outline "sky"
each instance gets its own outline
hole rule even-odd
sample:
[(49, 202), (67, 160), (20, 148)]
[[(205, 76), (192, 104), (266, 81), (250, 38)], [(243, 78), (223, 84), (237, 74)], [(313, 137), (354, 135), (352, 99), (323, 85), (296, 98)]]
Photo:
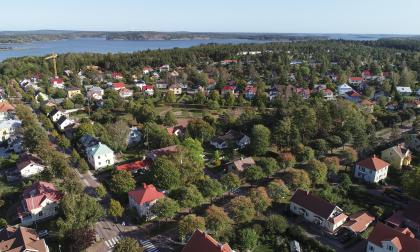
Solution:
[(282, 33), (348, 33), (371, 34), (420, 34), (420, 0), (414, 0), (175, 0), (36, 0), (6, 0), (1, 2), (0, 13), (0, 31), (53, 29), (60, 30), (141, 31), (139, 30), (168, 31), (217, 32), (259, 32)]

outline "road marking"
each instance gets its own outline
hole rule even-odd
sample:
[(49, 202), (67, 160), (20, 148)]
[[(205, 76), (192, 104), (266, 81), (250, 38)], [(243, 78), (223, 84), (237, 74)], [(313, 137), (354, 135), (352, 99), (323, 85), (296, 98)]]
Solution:
[(105, 243), (108, 248), (112, 248), (116, 246), (115, 245), (119, 242), (120, 239), (121, 241), (121, 237), (119, 236), (115, 236), (117, 237), (114, 237), (111, 239), (105, 241)]
[(159, 250), (148, 240), (139, 240), (141, 244), (145, 249), (146, 252), (159, 252)]

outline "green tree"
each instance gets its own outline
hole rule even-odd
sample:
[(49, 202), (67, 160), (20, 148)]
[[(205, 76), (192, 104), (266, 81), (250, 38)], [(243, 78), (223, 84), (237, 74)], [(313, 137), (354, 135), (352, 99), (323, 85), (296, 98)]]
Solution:
[(187, 187), (182, 187), (178, 188), (171, 192), (171, 197), (172, 197), (178, 201), (181, 207), (189, 208), (193, 208), (203, 203), (204, 199), (202, 195), (195, 185), (190, 185)]
[(264, 157), (257, 161), (257, 163), (262, 169), (265, 175), (269, 177), (273, 175), (275, 172), (279, 170), (279, 166), (277, 162), (274, 158), (266, 158)]
[(280, 235), (285, 233), (288, 227), (288, 222), (286, 218), (280, 215), (270, 215), (266, 220), (266, 224), (265, 222), (266, 229), (270, 235), (276, 235), (274, 236)]
[(131, 131), (126, 122), (122, 120), (119, 120), (114, 123), (110, 124), (107, 124), (105, 127), (109, 136), (110, 136), (110, 141), (103, 141), (108, 145), (114, 150), (117, 151), (125, 151), (128, 145), (128, 137)]
[(112, 176), (111, 178), (109, 187), (112, 192), (118, 194), (125, 194), (135, 189), (136, 183), (136, 182), (132, 175), (129, 171), (116, 171)]
[(231, 200), (228, 205), (228, 208), (237, 223), (245, 223), (249, 222), (254, 218), (256, 213), (255, 209), (255, 205), (253, 203), (250, 198), (243, 196), (238, 196)]
[(250, 198), (253, 203), (255, 207), (255, 210), (259, 213), (263, 213), (267, 208), (271, 206), (272, 200), (269, 196), (266, 189), (263, 187), (257, 187), (259, 188), (255, 188), (251, 189), (250, 196)]
[(170, 198), (167, 197), (157, 201), (151, 208), (151, 212), (155, 214), (157, 217), (166, 219), (166, 222), (169, 218), (173, 218), (175, 215), (180, 209), (180, 208), (177, 202)]
[(87, 163), (84, 159), (79, 159), (78, 164), (79, 171), (84, 174), (89, 170), (89, 167)]
[(197, 186), (202, 195), (206, 198), (210, 198), (211, 202), (215, 196), (216, 197), (217, 197), (222, 195), (224, 191), (222, 185), (218, 180), (212, 179), (206, 176), (205, 178), (199, 181), (198, 180)]
[(0, 229), (6, 228), (7, 226), (7, 222), (4, 218), (0, 218)]
[(254, 165), (247, 168), (242, 172), (242, 176), (248, 181), (251, 183), (255, 183), (256, 181), (261, 180), (265, 176), (263, 171), (261, 167), (256, 165)]
[(288, 188), (285, 184), (283, 180), (277, 179), (278, 180), (271, 181), (268, 185), (268, 193), (270, 197), (271, 198), (272, 198), (274, 202), (279, 203), (284, 203), (288, 201), (291, 194), (289, 189)]
[(117, 218), (123, 217), (124, 209), (121, 205), (119, 201), (112, 199), (110, 201), (109, 209), (108, 211), (111, 216), (115, 218), (115, 221), (117, 221)]
[(205, 221), (204, 217), (198, 216), (194, 214), (190, 214), (186, 216), (183, 219), (178, 222), (178, 229), (179, 237), (181, 241), (185, 241), (188, 237), (194, 233), (196, 229), (205, 230)]
[(101, 184), (99, 184), (99, 186), (95, 188), (95, 191), (98, 197), (100, 198), (104, 198), (106, 196), (107, 192), (105, 187)]
[(252, 130), (251, 137), (251, 144), (252, 150), (255, 155), (263, 155), (269, 150), (270, 144), (270, 130), (264, 126), (260, 124), (259, 125), (255, 125)]
[(79, 138), (85, 135), (89, 135), (94, 136), (94, 126), (90, 123), (81, 123), (79, 127), (77, 129), (76, 133), (76, 137)]
[(238, 243), (240, 246), (241, 250), (246, 251), (253, 251), (256, 247), (258, 244), (259, 237), (257, 233), (254, 229), (248, 228), (240, 230), (239, 229), (238, 238)]
[(311, 177), (313, 182), (316, 184), (323, 184), (325, 183), (327, 179), (328, 169), (325, 163), (315, 159), (313, 159), (309, 161), (307, 165), (307, 169)]
[(67, 236), (68, 240), (69, 240), (69, 244), (68, 244), (72, 252), (73, 251), (83, 251), (92, 245), (95, 241), (95, 237), (96, 231), (92, 228), (80, 228), (82, 229), (77, 229), (71, 230)]
[(60, 202), (61, 209), (63, 214), (57, 221), (59, 233), (63, 236), (72, 230), (78, 229), (82, 229), (87, 227), (91, 227), (97, 222), (99, 218), (103, 217), (105, 213), (104, 209), (102, 207), (97, 200), (91, 197), (86, 194), (74, 195), (76, 194), (66, 194)]
[(65, 99), (63, 103), (62, 102), (62, 107), (67, 110), (69, 109), (73, 109), (74, 107), (74, 103), (69, 99)]
[(215, 130), (210, 124), (205, 121), (201, 119), (194, 119), (188, 124), (187, 128), (187, 132), (188, 136), (192, 137), (192, 138), (200, 140), (202, 142), (206, 142), (213, 138), (215, 134)]
[(170, 90), (166, 92), (165, 97), (165, 102), (168, 103), (175, 103), (176, 101), (176, 96), (173, 91)]
[(227, 190), (231, 191), (238, 188), (241, 184), (240, 178), (235, 174), (231, 172), (228, 173), (223, 175), (222, 174), (221, 180), (220, 178), (221, 183)]
[(310, 189), (312, 183), (309, 175), (306, 171), (298, 169), (288, 169), (284, 175), (284, 179), (287, 185), (288, 185), (294, 190), (300, 188), (305, 190)]
[(60, 147), (64, 149), (68, 149), (71, 145), (70, 141), (64, 136), (60, 135), (59, 135), (57, 139), (57, 143)]
[(158, 157), (152, 164), (149, 172), (151, 180), (152, 180), (153, 184), (160, 188), (167, 189), (169, 190), (175, 188), (181, 184), (181, 175), (179, 169), (175, 167), (172, 161), (165, 157)]
[(141, 248), (137, 240), (133, 238), (129, 237), (123, 237), (115, 246), (114, 251), (117, 252), (143, 252), (144, 250), (145, 249)]
[(207, 230), (212, 233), (215, 238), (218, 239), (222, 238), (226, 239), (226, 238), (232, 230), (232, 226), (233, 222), (226, 213), (223, 208), (215, 206), (216, 205), (211, 205), (206, 211), (205, 219)]
[(177, 124), (175, 123), (177, 123), (175, 114), (171, 111), (167, 111), (169, 112), (166, 112), (164, 116), (163, 123), (166, 126), (173, 126)]

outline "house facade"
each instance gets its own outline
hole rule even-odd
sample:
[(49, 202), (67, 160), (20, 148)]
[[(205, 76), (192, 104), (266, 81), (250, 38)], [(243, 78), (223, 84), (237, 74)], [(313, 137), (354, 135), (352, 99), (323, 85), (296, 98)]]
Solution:
[(400, 229), (395, 229), (382, 223), (377, 223), (375, 227), (368, 237), (367, 241), (366, 252), (416, 252), (420, 251), (420, 240), (416, 239), (414, 235), (408, 228)]
[(381, 158), (387, 162), (390, 163), (393, 168), (400, 169), (404, 166), (409, 166), (411, 163), (411, 152), (407, 147), (406, 149), (405, 144), (399, 144), (395, 146), (394, 146), (382, 151), (381, 154)]
[(99, 143), (91, 147), (87, 147), (86, 153), (88, 161), (95, 170), (103, 168), (114, 164), (115, 162), (115, 156), (113, 150), (112, 150), (106, 145), (99, 142)]
[(344, 214), (342, 209), (315, 195), (309, 192), (298, 189), (291, 198), (290, 203), (290, 211), (297, 215), (301, 216), (309, 222), (314, 223), (318, 225), (329, 232), (334, 233), (340, 226), (344, 224), (348, 216)]
[(17, 129), (21, 127), (21, 123), (23, 123), (19, 120), (11, 119), (7, 120), (4, 120), (0, 121), (0, 140), (1, 142), (6, 141), (13, 135), (14, 135)]
[(139, 216), (143, 216), (147, 219), (152, 219), (155, 217), (150, 209), (157, 201), (165, 196), (164, 193), (158, 191), (153, 184), (148, 185), (144, 183), (142, 187), (132, 191), (128, 192), (129, 202), (129, 207), (136, 209)]
[(25, 252), (49, 252), (49, 248), (46, 243), (44, 239), (41, 239), (38, 235), (36, 230), (24, 227), (7, 226), (0, 230), (0, 251), (9, 252), (7, 251), (14, 252), (22, 251)]
[(354, 176), (367, 182), (374, 183), (376, 183), (382, 180), (385, 180), (387, 176), (388, 169), (390, 165), (390, 164), (378, 158), (374, 155), (373, 157), (369, 158), (368, 158), (357, 163), (356, 163), (354, 171)]
[(24, 178), (28, 178), (32, 176), (41, 173), (45, 168), (44, 164), (43, 166), (42, 164), (42, 160), (32, 155), (23, 155), (18, 161), (16, 164), (17, 171), (23, 179)]
[(229, 130), (225, 135), (214, 138), (210, 141), (211, 145), (218, 149), (225, 149), (231, 147), (237, 147), (240, 149), (242, 149), (249, 145), (251, 141), (250, 137), (242, 133), (238, 132), (234, 130)]
[(53, 184), (45, 182), (36, 182), (29, 188), (23, 191), (21, 204), (18, 208), (18, 216), (21, 221), (21, 224), (24, 226), (32, 225), (36, 222), (40, 222), (55, 216), (57, 213), (59, 202), (63, 196), (62, 193), (57, 190)]

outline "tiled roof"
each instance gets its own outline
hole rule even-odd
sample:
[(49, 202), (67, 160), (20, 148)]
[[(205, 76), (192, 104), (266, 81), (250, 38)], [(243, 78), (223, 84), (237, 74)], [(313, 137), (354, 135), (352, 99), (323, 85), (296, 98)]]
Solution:
[(28, 228), (23, 227), (17, 228), (10, 226), (8, 226), (0, 231), (0, 251), (18, 252), (25, 251), (30, 251), (45, 252), (49, 250), (46, 245), (44, 239), (39, 239), (38, 234), (37, 236), (36, 230)]
[(58, 202), (62, 197), (62, 193), (57, 190), (53, 184), (45, 182), (39, 182), (34, 183), (31, 187), (30, 187), (24, 190), (23, 194), (22, 194), (24, 202), (25, 207), (29, 212), (33, 209), (39, 208), (42, 203), (45, 199), (48, 199), (54, 202)]
[(371, 223), (375, 220), (375, 217), (366, 212), (359, 212), (354, 214), (349, 217), (349, 221), (344, 224), (343, 227), (345, 227), (357, 233), (363, 232), (369, 225)]
[(362, 167), (369, 169), (378, 171), (390, 165), (390, 164), (378, 158), (374, 155), (373, 157), (369, 158), (363, 160), (358, 162), (357, 164)]
[(164, 197), (163, 193), (156, 190), (155, 186), (151, 184), (147, 186), (144, 182), (143, 187), (142, 187), (132, 191), (128, 192), (129, 197), (131, 197), (136, 203), (141, 205)]
[(31, 164), (31, 163), (42, 164), (42, 160), (39, 158), (33, 155), (27, 154), (23, 155), (22, 155), (18, 161), (17, 160), (16, 166), (18, 170), (21, 170)]
[(121, 170), (130, 171), (134, 171), (146, 168), (149, 163), (148, 161), (144, 160), (140, 160), (129, 163), (123, 164), (116, 166), (116, 170), (123, 171)]
[(237, 171), (243, 171), (247, 168), (253, 165), (255, 165), (255, 162), (252, 157), (248, 157), (246, 158), (237, 160), (233, 162), (234, 166)]
[(217, 241), (212, 237), (204, 232), (198, 229), (194, 232), (194, 233), (189, 240), (187, 244), (183, 249), (182, 252), (231, 252), (233, 251), (228, 244), (222, 244)]
[(309, 192), (298, 189), (294, 194), (291, 199), (290, 202), (292, 202), (316, 214), (325, 219), (328, 219), (333, 212), (336, 206), (321, 198), (320, 197)]
[(399, 247), (399, 252), (416, 252), (420, 251), (420, 240), (413, 238), (409, 235), (401, 232), (386, 225), (382, 223), (378, 223), (373, 230), (369, 236), (367, 240), (382, 248), (382, 241), (391, 241), (398, 249)]
[(125, 86), (125, 84), (121, 82), (116, 82), (118, 83), (114, 83), (112, 84), (113, 88), (124, 88)]
[(13, 111), (15, 110), (14, 106), (12, 106), (9, 102), (5, 101), (1, 102), (0, 103), (0, 112), (4, 112), (2, 113), (6, 112)]

